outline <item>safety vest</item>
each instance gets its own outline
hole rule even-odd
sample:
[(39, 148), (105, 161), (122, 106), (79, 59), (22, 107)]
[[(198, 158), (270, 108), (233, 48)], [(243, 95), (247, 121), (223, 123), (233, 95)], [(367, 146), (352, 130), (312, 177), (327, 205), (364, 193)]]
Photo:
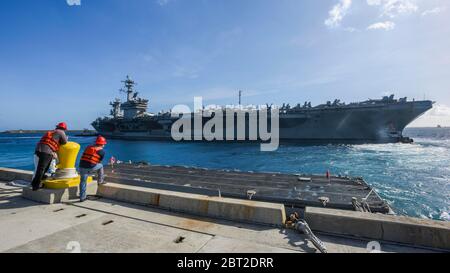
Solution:
[(82, 161), (84, 161), (88, 162), (92, 164), (97, 164), (101, 162), (101, 156), (97, 152), (103, 149), (100, 147), (92, 146), (88, 146), (84, 152), (81, 158)]
[(55, 131), (48, 131), (41, 139), (39, 143), (42, 144), (48, 145), (51, 149), (53, 152), (57, 152), (59, 150), (60, 144), (60, 143), (53, 138)]

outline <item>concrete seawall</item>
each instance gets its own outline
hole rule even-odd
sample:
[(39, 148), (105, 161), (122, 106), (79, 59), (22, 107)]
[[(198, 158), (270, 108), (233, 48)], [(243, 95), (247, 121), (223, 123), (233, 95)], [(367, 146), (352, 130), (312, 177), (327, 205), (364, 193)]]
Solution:
[(435, 221), (431, 220), (400, 216), (377, 214), (319, 208), (306, 207), (305, 218), (313, 230), (317, 231), (350, 236), (363, 238), (380, 241), (387, 241), (419, 246), (450, 250), (450, 222)]
[(269, 225), (281, 227), (284, 223), (286, 218), (284, 205), (280, 204), (268, 203), (226, 198), (216, 197), (162, 190), (109, 183), (106, 185), (100, 186), (97, 194), (103, 197), (119, 201), (123, 201), (143, 205), (148, 205), (180, 212), (184, 212), (195, 215), (205, 216), (235, 221)]
[(0, 180), (7, 181), (19, 180), (30, 181), (32, 180), (33, 173), (32, 171), (18, 170), (19, 169), (4, 168), (0, 167)]

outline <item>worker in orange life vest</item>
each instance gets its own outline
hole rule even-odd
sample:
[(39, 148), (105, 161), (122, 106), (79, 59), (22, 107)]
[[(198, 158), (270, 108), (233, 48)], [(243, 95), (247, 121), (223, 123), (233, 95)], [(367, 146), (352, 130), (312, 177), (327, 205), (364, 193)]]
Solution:
[(104, 184), (104, 171), (102, 163), (101, 163), (105, 156), (104, 147), (107, 143), (105, 138), (99, 135), (96, 140), (95, 145), (91, 145), (86, 148), (81, 158), (79, 166), (81, 179), (80, 184), (80, 201), (82, 202), (86, 200), (86, 189), (88, 176), (96, 172), (97, 174), (97, 180), (99, 185)]
[(60, 145), (67, 144), (68, 138), (65, 131), (67, 131), (67, 127), (66, 123), (62, 122), (57, 125), (55, 130), (47, 132), (41, 139), (37, 145), (35, 151), (35, 158), (37, 162), (32, 182), (32, 187), (33, 191), (37, 191), (41, 186), (41, 182), (48, 170), (53, 159), (57, 159), (57, 153), (59, 149)]

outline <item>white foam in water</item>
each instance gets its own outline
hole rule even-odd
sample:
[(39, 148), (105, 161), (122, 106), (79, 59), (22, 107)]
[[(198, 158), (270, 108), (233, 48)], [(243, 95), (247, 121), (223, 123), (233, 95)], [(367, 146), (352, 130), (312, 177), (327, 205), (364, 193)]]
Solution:
[(441, 213), (440, 218), (442, 220), (446, 221), (450, 221), (450, 216), (449, 212), (445, 212), (445, 211)]

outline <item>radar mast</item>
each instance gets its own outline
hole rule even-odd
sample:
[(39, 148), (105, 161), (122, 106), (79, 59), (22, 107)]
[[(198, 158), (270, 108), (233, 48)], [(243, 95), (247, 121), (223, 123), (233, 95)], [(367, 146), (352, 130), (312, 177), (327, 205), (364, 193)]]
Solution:
[(131, 101), (133, 100), (134, 86), (138, 84), (134, 81), (127, 75), (125, 80), (121, 82), (125, 84), (126, 90), (123, 91), (127, 93), (127, 101)]

